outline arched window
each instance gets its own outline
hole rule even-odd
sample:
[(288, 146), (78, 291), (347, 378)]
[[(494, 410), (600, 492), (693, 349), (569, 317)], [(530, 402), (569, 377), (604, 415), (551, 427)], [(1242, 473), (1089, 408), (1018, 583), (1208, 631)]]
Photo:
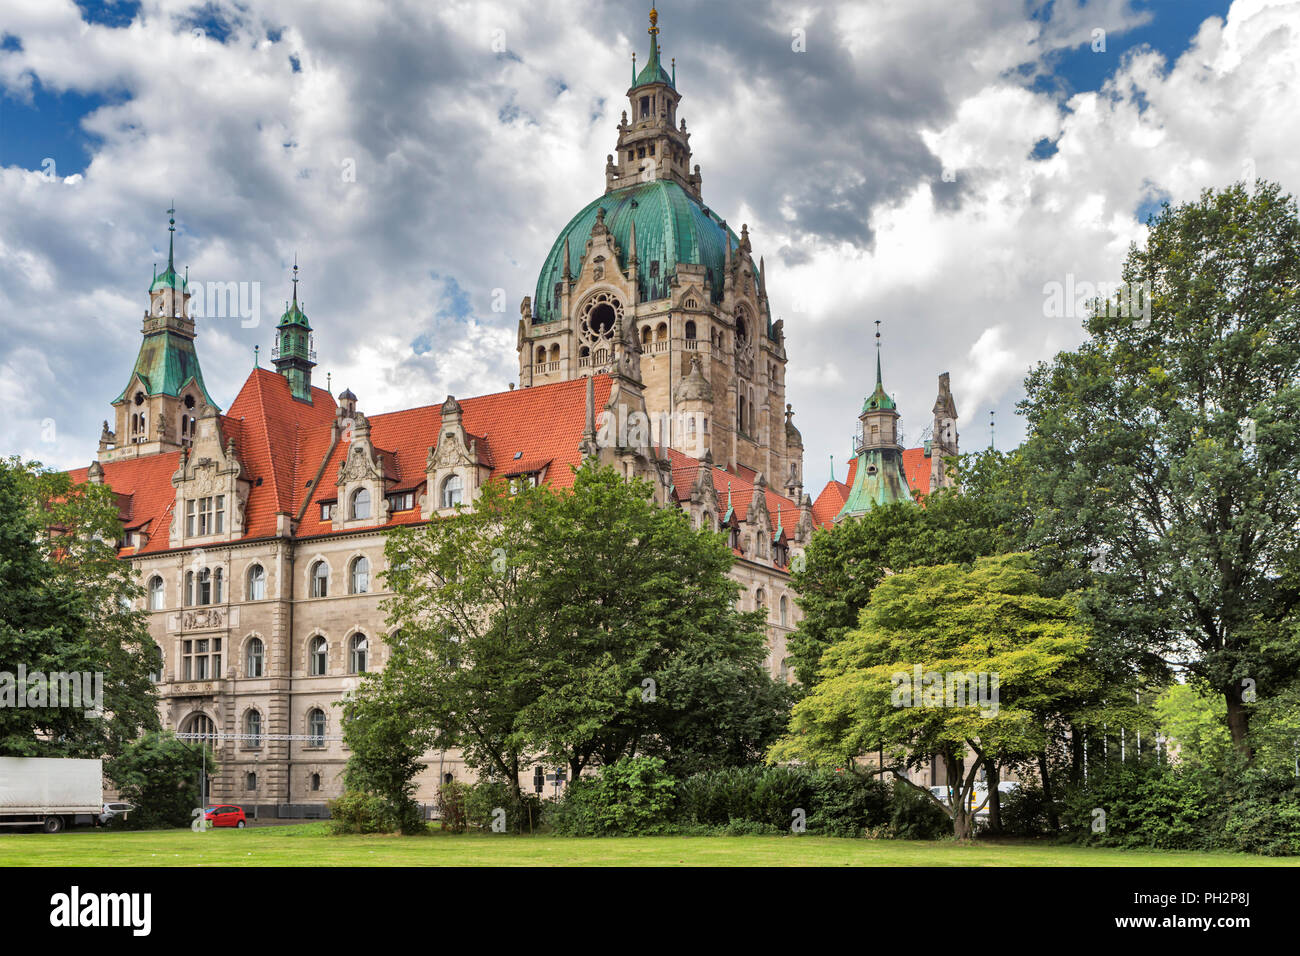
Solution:
[(164, 605), (164, 583), (162, 577), (156, 575), (150, 578), (148, 585), (148, 609), (154, 611), (163, 609)]
[(351, 519), (367, 519), (371, 516), (370, 503), (370, 493), (368, 489), (360, 488), (353, 493), (351, 501)]
[[(326, 714), (318, 708), (313, 708), (308, 715), (308, 725), (309, 745), (322, 748), (325, 744), (326, 720)], [(319, 774), (313, 774), (313, 789), (319, 789)]]
[(164, 653), (162, 648), (155, 643), (153, 649), (153, 664), (149, 676), (150, 681), (154, 683), (159, 683), (163, 681), (164, 673)]
[(262, 743), (262, 723), (261, 714), (255, 710), (250, 710), (245, 713), (244, 732), (246, 736), (245, 745), (251, 747), (260, 747)]
[(368, 559), (363, 556), (359, 556), (352, 561), (350, 569), (349, 582), (350, 594), (363, 594), (369, 591), (370, 568)]
[(755, 591), (755, 605), (756, 609), (766, 609), (765, 599), (766, 597), (765, 592), (761, 587)]
[(319, 791), (321, 782), (319, 773), (311, 773), (309, 783), (311, 791)]
[(324, 637), (319, 635), (312, 638), (309, 654), (309, 669), (311, 676), (324, 676), (327, 671), (327, 642)]
[(249, 568), (247, 576), (247, 599), (251, 601), (264, 600), (266, 596), (265, 583), (265, 571), (262, 566), (255, 564)]
[(552, 344), (550, 351), (550, 360), (553, 362), (559, 361), (560, 357), (560, 348), (558, 344)]
[(779, 606), (779, 619), (781, 627), (788, 627), (788, 601), (787, 597), (783, 595), (780, 599)]
[(216, 732), (214, 723), (208, 716), (202, 713), (197, 713), (190, 716), (182, 726), (182, 733), (200, 735), (199, 742), (209, 746), (216, 746)]
[(368, 642), (365, 634), (355, 634), (350, 641), (350, 656), (349, 667), (350, 673), (358, 674), (365, 673), (367, 669), (367, 656)]
[(196, 603), (199, 605), (207, 605), (212, 603), (212, 588), (211, 573), (208, 568), (203, 568), (198, 572), (197, 579), (197, 590)]
[(246, 647), (246, 678), (260, 678), (264, 676), (264, 667), (265, 651), (263, 641), (256, 637), (249, 640)]
[[(695, 340), (697, 336), (696, 323), (692, 320), (688, 320), (685, 324), (684, 331), (684, 335), (687, 340)], [(688, 301), (688, 307), (690, 304)]]
[(536, 364), (543, 364), (546, 360), (546, 348), (543, 346), (538, 346), (536, 354)]
[(713, 516), (707, 510), (702, 512), (701, 516), (700, 527), (703, 529), (711, 531), (714, 530), (713, 523)]
[(667, 340), (668, 330), (666, 323), (661, 322), (656, 329), (656, 336), (655, 334), (656, 341), (663, 341)]
[(257, 776), (255, 772), (248, 772), (246, 775), (246, 790), (251, 791), (255, 791), (257, 787)]
[(443, 508), (450, 508), (462, 503), (463, 485), (461, 477), (457, 474), (452, 474), (443, 480), (441, 498)]
[(325, 561), (316, 561), (312, 568), (311, 577), (312, 582), (311, 587), (312, 596), (317, 598), (326, 597), (328, 594), (329, 568)]
[(641, 341), (643, 345), (650, 345), (652, 338), (652, 331), (649, 325), (642, 327), (641, 334)]
[(223, 591), (223, 569), (217, 568), (214, 574), (213, 595), (213, 603), (221, 603), (223, 599), (222, 597)]

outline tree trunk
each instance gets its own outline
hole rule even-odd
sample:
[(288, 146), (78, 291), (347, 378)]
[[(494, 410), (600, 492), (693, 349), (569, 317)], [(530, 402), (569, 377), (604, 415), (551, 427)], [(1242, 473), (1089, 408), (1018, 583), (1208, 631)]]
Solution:
[(1071, 727), (1071, 763), (1068, 780), (1072, 787), (1078, 787), (1082, 781), (1084, 757), (1084, 738), (1081, 729), (1077, 727)]
[(1059, 830), (1059, 821), (1052, 789), (1047, 755), (1046, 751), (1040, 751), (1038, 755), (1038, 761), (1043, 790), (1048, 825), (1053, 834)]
[(954, 836), (957, 841), (968, 842), (972, 839), (972, 823), (970, 811), (963, 800), (963, 805), (956, 807), (953, 820), (954, 824)]
[(949, 791), (949, 799), (953, 809), (954, 838), (959, 841), (969, 841), (972, 837), (972, 824), (969, 797), (964, 788), (964, 761), (960, 758), (945, 754), (944, 761)]
[(1224, 691), (1227, 711), (1227, 720), (1233, 744), (1237, 751), (1249, 760), (1253, 759), (1253, 752), (1248, 738), (1249, 720), (1250, 715), (1241, 698), (1241, 687), (1231, 686)]
[(996, 760), (990, 760), (987, 765), (988, 797), (988, 815), (989, 831), (994, 834), (999, 834), (1002, 830), (1000, 814), (999, 768)]

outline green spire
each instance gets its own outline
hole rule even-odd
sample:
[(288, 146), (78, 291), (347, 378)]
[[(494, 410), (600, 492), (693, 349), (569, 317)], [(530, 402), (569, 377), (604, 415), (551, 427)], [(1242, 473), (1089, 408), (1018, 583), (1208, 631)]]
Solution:
[(297, 298), (298, 266), (295, 254), (292, 283), (293, 287), (292, 302), (286, 304), (286, 308), (277, 327), (281, 328), (291, 325), (299, 326), (311, 332), (309, 321)]
[(286, 310), (277, 326), (277, 344), (273, 352), (273, 362), (277, 371), (289, 380), (292, 395), (299, 400), (311, 402), (311, 370), (315, 365), (316, 354), (313, 347), (310, 324), (297, 299), (298, 267), (295, 254), (292, 279), (293, 287), (292, 303), (286, 305)]
[(724, 525), (730, 521), (734, 513), (734, 509), (732, 503), (732, 487), (730, 479), (728, 485), (727, 511), (722, 522)]
[(875, 334), (877, 355), (877, 374), (875, 388), (872, 394), (868, 396), (864, 402), (862, 411), (881, 409), (892, 410), (896, 408), (896, 404), (883, 388), (881, 364), (880, 340), (881, 334), (879, 330), (881, 320), (875, 320), (877, 330)]
[(170, 288), (182, 291), (187, 290), (187, 280), (183, 279), (177, 275), (174, 264), (174, 256), (175, 210), (174, 205), (167, 211), (169, 216), (169, 247), (167, 269), (161, 274), (156, 273), (156, 264), (154, 270), (154, 277), (151, 283), (150, 292), (157, 291), (162, 288)]
[(634, 74), (633, 87), (659, 82), (675, 87), (673, 78), (663, 69), (660, 58), (658, 39), (659, 29), (657, 25), (658, 15), (657, 10), (652, 6), (650, 13), (650, 25), (648, 32), (651, 37), (651, 46), (649, 59), (639, 74)]

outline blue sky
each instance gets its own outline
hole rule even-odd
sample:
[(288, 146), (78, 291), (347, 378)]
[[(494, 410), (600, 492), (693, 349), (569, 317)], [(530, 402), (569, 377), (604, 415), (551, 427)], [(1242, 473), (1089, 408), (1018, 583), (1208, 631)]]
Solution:
[[(165, 210), (176, 201), (178, 261), (197, 279), (258, 282), (272, 307), (289, 295), (288, 271), (297, 253), (322, 365), (369, 413), (502, 389), (517, 378), (514, 320), (556, 233), (600, 191), (634, 49), (644, 59), (645, 7), (620, 0), (488, 3), (453, 8), (411, 0), (379, 5), (350, 0), (75, 3), (70, 0), (7, 0), (0, 41), (0, 346), (0, 449), (65, 466), (85, 463), (134, 358), (150, 268), (166, 251)], [(1254, 171), (1291, 189), (1299, 171), (1285, 122), (1300, 94), (1293, 51), (1300, 45), (1300, 8), (1282, 0), (1098, 0), (865, 3), (695, 2), (660, 9), (664, 58), (674, 57), (706, 204), (750, 230), (756, 255), (765, 255), (774, 317), (786, 320), (789, 395), (805, 437), (810, 484), (820, 483), (832, 454), (841, 473), (856, 410), (874, 378), (871, 320), (884, 321), (886, 385), (900, 402), (906, 436), (919, 441), (941, 371), (950, 371), (966, 448), (988, 443), (988, 411), (997, 411), (999, 446), (1014, 444), (1024, 432), (1014, 412), (1027, 368), (1080, 341), (1079, 321), (1044, 317), (1044, 286), (1070, 276), (1097, 281), (1115, 277), (1130, 242), (1141, 241), (1147, 214)], [(270, 348), (274, 314), (257, 324), (205, 321), (198, 346), (216, 400), (228, 405), (247, 373), (254, 345)], [(806, 31), (806, 52), (792, 52), (791, 30)], [(56, 300), (63, 323), (42, 321)], [(1105, 30), (1105, 51), (1092, 49), (1096, 29)]]

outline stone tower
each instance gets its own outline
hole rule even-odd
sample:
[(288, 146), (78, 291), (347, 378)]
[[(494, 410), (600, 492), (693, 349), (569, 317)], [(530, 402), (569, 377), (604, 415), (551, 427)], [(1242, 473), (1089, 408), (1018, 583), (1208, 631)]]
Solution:
[(116, 428), (110, 430), (106, 421), (100, 439), (98, 458), (101, 462), (161, 453), (192, 445), (204, 406), (220, 410), (206, 390), (194, 342), (196, 334), (195, 321), (190, 317), (188, 280), (177, 273), (174, 262), (175, 209), (169, 209), (169, 245), (167, 267), (162, 274), (155, 273), (149, 290), (150, 304), (143, 320), (141, 345), (128, 385), (113, 402)]
[[(737, 234), (701, 200), (699, 166), (692, 167), (687, 125), (677, 115), (680, 98), (673, 74), (662, 64), (657, 11), (651, 10), (650, 57), (626, 91), (628, 106), (617, 128), (616, 152), (607, 156), (605, 192), (577, 213), (555, 240), (539, 274), (534, 296), (523, 298), (518, 329), (519, 381), (524, 388), (610, 371), (615, 358), (614, 329), (622, 321), (640, 344), (640, 370), (655, 441), (701, 456), (707, 448), (716, 464), (744, 467), (802, 485), (802, 446), (791, 445), (785, 396), (786, 351), (782, 321), (771, 320), (762, 259), (755, 265), (747, 225)], [(700, 380), (679, 388), (694, 373)]]
[(958, 416), (950, 386), (949, 372), (939, 375), (937, 398), (932, 410), (933, 418), (931, 439), (925, 443), (926, 454), (931, 460), (931, 489), (952, 486), (953, 477), (945, 459), (959, 455), (958, 441), (959, 437), (956, 427)]
[(843, 507), (833, 520), (838, 523), (846, 517), (861, 515), (875, 506), (898, 501), (912, 501), (911, 494), (902, 460), (903, 449), (898, 439), (897, 426), (899, 415), (894, 401), (883, 389), (879, 348), (879, 332), (877, 332), (877, 377), (874, 391), (866, 399), (859, 417), (861, 430), (855, 441), (856, 467), (853, 484)]

